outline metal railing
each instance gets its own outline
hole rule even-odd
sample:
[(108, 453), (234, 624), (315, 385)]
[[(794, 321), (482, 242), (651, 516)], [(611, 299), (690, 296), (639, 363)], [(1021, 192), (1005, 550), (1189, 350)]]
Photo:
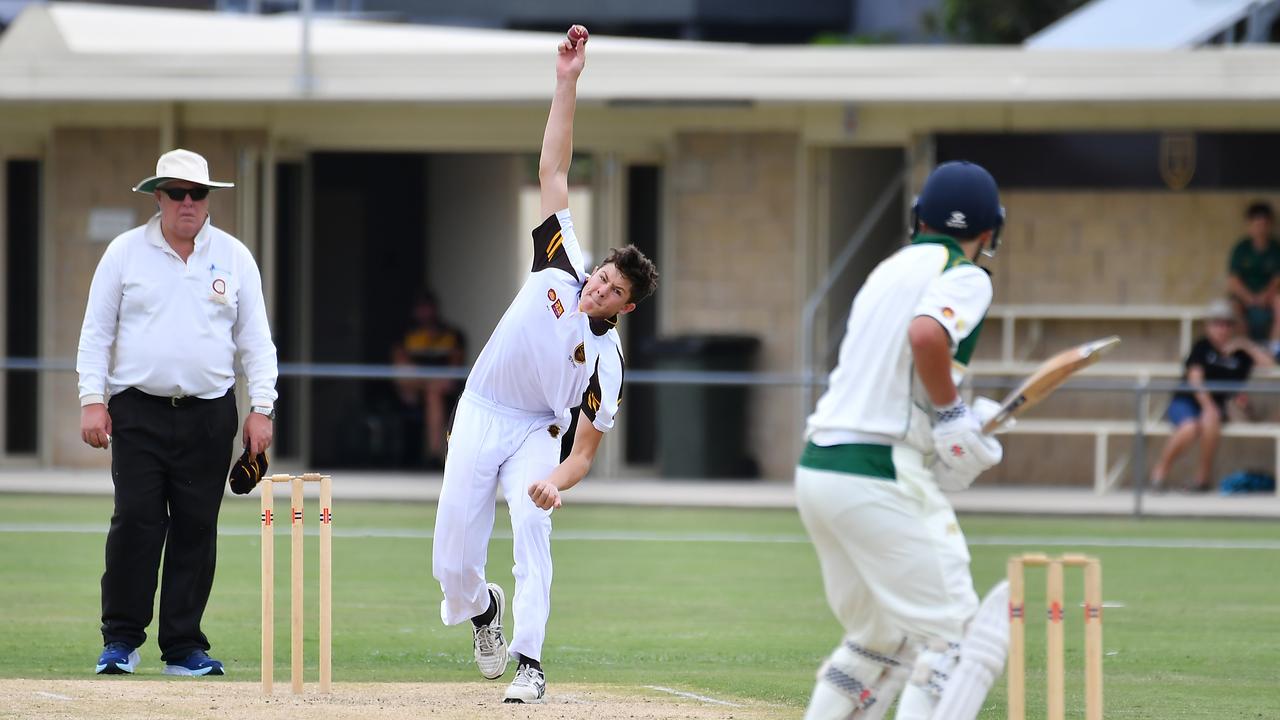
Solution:
[[(1280, 382), (1206, 382), (1199, 386), (1190, 386), (1180, 380), (1143, 378), (1115, 379), (1086, 377), (1069, 380), (1058, 392), (1099, 392), (1131, 394), (1133, 412), (1132, 485), (1134, 517), (1143, 515), (1143, 498), (1147, 488), (1147, 438), (1151, 424), (1149, 401), (1156, 395), (1199, 391), (1280, 395)], [(826, 386), (826, 377), (815, 377), (809, 373), (660, 370), (632, 370), (626, 374), (626, 383), (638, 385), (732, 386), (769, 388), (788, 387), (802, 388), (807, 392)], [(380, 380), (413, 379), (465, 379), (470, 371), (468, 367), (415, 367), (392, 365), (317, 363), (313, 364), (281, 363), (278, 370), (281, 378)], [(7, 372), (74, 372), (74, 360), (62, 358), (51, 359), (11, 357), (0, 359), (0, 374)], [(1021, 382), (1022, 377), (1000, 374), (970, 376), (964, 384), (974, 390), (1008, 390)]]

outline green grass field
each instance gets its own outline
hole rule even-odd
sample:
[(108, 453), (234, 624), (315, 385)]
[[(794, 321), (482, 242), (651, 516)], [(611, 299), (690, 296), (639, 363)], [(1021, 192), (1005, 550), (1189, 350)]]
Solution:
[[(552, 693), (557, 681), (666, 686), (718, 697), (778, 703), (801, 712), (819, 662), (841, 635), (823, 600), (818, 565), (795, 512), (576, 507), (570, 504), (555, 515), (553, 611), (544, 658)], [(1139, 545), (1078, 548), (1101, 556), (1108, 604), (1104, 634), (1107, 718), (1280, 718), (1275, 682), (1280, 662), (1279, 548), (1276, 522), (1163, 521), (966, 517), (961, 523), (973, 544), (974, 579), (982, 592), (1002, 576), (1005, 558), (1015, 550), (1066, 550), (1081, 538)], [(336, 681), (443, 681), (476, 679), (467, 628), (443, 628), (438, 619), (439, 590), (429, 574), (434, 505), (338, 502), (335, 515), (335, 677)], [(110, 498), (0, 496), (0, 678), (88, 678), (98, 651), (99, 583)], [(215, 652), (238, 680), (258, 677), (259, 575), (257, 495), (223, 504), (218, 577), (204, 624)], [(1042, 579), (1029, 577), (1029, 707), (1034, 714), (1043, 706)], [(277, 678), (287, 675), (288, 619), (288, 538), (277, 538)], [(1068, 717), (1082, 717), (1080, 614), (1067, 615)], [(491, 549), (490, 578), (510, 588), (511, 543), (502, 511)], [(315, 537), (308, 544), (308, 678), (315, 676)], [(1179, 541), (1257, 543), (1261, 549), (1140, 548)], [(150, 641), (143, 649), (143, 676), (159, 676), (158, 652)], [(1003, 718), (1003, 688), (997, 685), (982, 718)], [(1068, 607), (1079, 607), (1080, 576), (1070, 571)]]

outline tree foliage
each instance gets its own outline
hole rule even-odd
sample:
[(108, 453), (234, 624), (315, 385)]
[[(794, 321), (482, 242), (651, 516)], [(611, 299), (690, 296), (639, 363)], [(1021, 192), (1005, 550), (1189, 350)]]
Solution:
[(930, 29), (955, 42), (983, 44), (1020, 44), (1031, 35), (1084, 4), (1088, 0), (941, 0), (938, 12), (926, 19)]

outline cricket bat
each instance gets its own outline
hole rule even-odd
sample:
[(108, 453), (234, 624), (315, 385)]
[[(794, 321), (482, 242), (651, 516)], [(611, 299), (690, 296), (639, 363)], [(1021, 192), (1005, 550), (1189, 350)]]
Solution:
[(1044, 362), (1015, 390), (1005, 398), (998, 413), (983, 425), (983, 433), (991, 434), (1011, 417), (1015, 417), (1046, 398), (1075, 373), (1094, 363), (1106, 352), (1121, 342), (1120, 336), (1112, 336), (1088, 342), (1057, 354)]

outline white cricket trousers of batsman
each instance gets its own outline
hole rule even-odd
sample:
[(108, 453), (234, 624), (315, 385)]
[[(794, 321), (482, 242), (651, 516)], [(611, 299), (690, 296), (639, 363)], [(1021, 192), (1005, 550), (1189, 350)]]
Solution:
[(558, 422), (554, 414), (533, 414), (506, 408), (464, 391), (457, 408), (450, 438), (433, 539), (433, 575), (442, 587), (441, 618), (446, 625), (460, 624), (485, 611), (489, 604), (485, 574), (488, 546), (495, 519), (495, 497), (499, 486), (508, 506), (514, 539), (514, 565), (515, 593), (511, 604), (516, 629), (508, 647), (523, 656), (540, 661), (550, 605), (552, 562), (550, 548), (551, 512), (537, 508), (528, 495), (528, 486), (545, 477), (559, 464), (560, 440), (549, 431)]
[(969, 568), (970, 555), (951, 506), (936, 485), (918, 450), (897, 444), (892, 451), (896, 481), (797, 466), (796, 483), (798, 509), (819, 557), (827, 599), (849, 642), (884, 655), (896, 655), (906, 641), (911, 647), (932, 639), (958, 644), (964, 636), (966, 622), (975, 614), (978, 604)]

